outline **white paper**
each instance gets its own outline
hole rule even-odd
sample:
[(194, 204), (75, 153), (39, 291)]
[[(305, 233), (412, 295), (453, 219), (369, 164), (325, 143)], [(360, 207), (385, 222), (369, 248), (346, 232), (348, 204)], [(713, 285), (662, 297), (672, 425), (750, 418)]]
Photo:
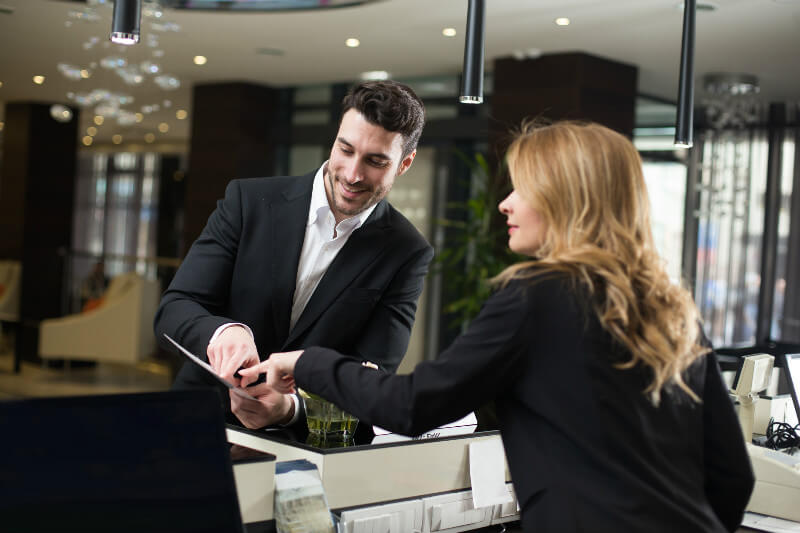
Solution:
[(746, 527), (768, 532), (779, 533), (800, 533), (800, 523), (750, 512), (746, 512), (741, 525)]
[[(447, 432), (447, 435), (451, 435), (468, 434), (474, 432), (477, 425), (477, 419), (475, 413), (471, 412), (462, 418), (435, 428), (438, 430), (448, 428), (462, 428), (464, 431), (459, 431)], [(373, 431), (376, 436), (390, 434), (393, 432), (375, 425), (373, 427)], [(405, 437), (405, 439), (409, 440), (413, 439), (413, 437)], [(426, 433), (429, 434), (436, 430), (431, 431)]]
[(493, 505), (508, 503), (513, 499), (506, 487), (505, 476), (505, 457), (502, 442), (499, 438), (492, 438), (469, 443), (469, 465), (472, 490), (473, 504), (476, 509)]

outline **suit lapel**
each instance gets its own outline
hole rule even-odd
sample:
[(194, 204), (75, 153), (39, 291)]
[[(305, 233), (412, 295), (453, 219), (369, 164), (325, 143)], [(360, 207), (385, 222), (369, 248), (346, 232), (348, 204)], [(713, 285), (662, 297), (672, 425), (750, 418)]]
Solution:
[(290, 344), (306, 331), (319, 317), (353, 281), (383, 250), (389, 243), (385, 237), (389, 224), (389, 213), (386, 201), (382, 200), (362, 226), (353, 233), (329, 266), (296, 324), (289, 334), (286, 344)]
[(271, 258), (272, 279), (268, 281), (273, 285), (272, 312), (277, 339), (285, 339), (289, 332), (291, 312), (296, 282), (296, 276), (307, 224), (314, 173), (298, 178), (278, 196), (273, 200), (269, 207), (270, 212), (271, 244)]

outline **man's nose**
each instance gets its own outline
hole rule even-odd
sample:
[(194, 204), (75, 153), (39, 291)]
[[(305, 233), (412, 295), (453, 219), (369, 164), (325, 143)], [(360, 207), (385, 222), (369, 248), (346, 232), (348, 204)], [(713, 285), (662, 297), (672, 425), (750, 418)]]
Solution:
[(344, 178), (347, 183), (352, 184), (360, 182), (363, 178), (360, 165), (357, 161), (352, 161), (346, 165), (345, 169)]

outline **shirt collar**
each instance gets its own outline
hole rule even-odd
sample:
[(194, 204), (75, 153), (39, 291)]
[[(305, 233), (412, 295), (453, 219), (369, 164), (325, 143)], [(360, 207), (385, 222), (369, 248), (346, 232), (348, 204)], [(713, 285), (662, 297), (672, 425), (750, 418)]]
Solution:
[[(325, 161), (318, 170), (315, 175), (312, 187), (312, 192), (307, 225), (311, 225), (315, 223), (319, 220), (324, 220), (329, 215), (333, 218), (325, 189), (324, 182), (328, 161)], [(343, 229), (347, 229), (351, 228), (354, 230), (361, 226), (376, 208), (377, 203), (357, 215), (347, 218), (339, 223), (338, 228)]]

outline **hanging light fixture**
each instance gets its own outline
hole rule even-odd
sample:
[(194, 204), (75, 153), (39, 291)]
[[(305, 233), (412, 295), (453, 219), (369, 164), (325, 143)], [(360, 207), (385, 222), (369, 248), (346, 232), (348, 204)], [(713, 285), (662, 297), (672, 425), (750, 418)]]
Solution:
[(115, 0), (114, 4), (110, 40), (118, 44), (131, 45), (138, 43), (140, 39), (141, 0)]
[(469, 0), (465, 41), (461, 96), (459, 98), (460, 103), (473, 104), (479, 104), (483, 102), (484, 50), (485, 0)]
[(741, 128), (757, 123), (762, 120), (765, 107), (756, 97), (760, 90), (758, 78), (754, 75), (743, 73), (708, 73), (703, 78), (703, 86), (706, 96), (701, 103), (705, 116), (706, 124), (716, 130)]
[(676, 129), (674, 143), (676, 147), (689, 148), (693, 145), (693, 115), (694, 93), (694, 59), (695, 37), (696, 0), (685, 0), (684, 10), (680, 72), (677, 106)]

